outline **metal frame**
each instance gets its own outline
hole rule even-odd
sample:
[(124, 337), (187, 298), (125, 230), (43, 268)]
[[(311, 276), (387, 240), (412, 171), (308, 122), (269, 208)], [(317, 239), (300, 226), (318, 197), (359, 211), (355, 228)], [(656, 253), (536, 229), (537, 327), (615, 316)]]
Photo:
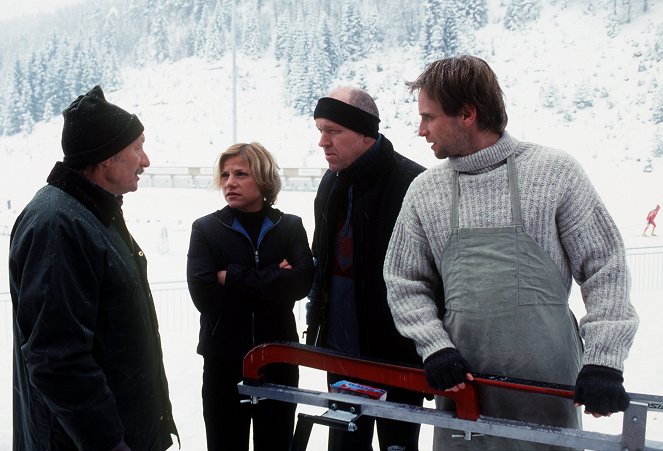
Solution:
[[(646, 440), (647, 410), (661, 410), (663, 396), (631, 394), (631, 402), (624, 414), (622, 434), (614, 435), (483, 416), (479, 412), (476, 384), (497, 385), (516, 390), (572, 398), (574, 393), (563, 386), (524, 381), (532, 385), (511, 382), (503, 378), (480, 377), (466, 384), (466, 389), (458, 392), (436, 391), (428, 386), (422, 369), (359, 359), (298, 344), (273, 343), (259, 346), (248, 353), (244, 360), (244, 382), (238, 385), (240, 394), (250, 396), (254, 403), (263, 398), (327, 408), (327, 412), (319, 416), (300, 414), (291, 451), (305, 450), (313, 423), (353, 431), (354, 421), (359, 415), (363, 415), (429, 425), (462, 431), (466, 439), (470, 440), (473, 434), (484, 434), (559, 446), (610, 451), (663, 450), (663, 442)], [(457, 408), (456, 413), (429, 408), (376, 400), (340, 393), (328, 393), (261, 382), (265, 366), (272, 363), (283, 363), (306, 366), (339, 374), (369, 382), (400, 387), (424, 393), (445, 396), (455, 400)]]

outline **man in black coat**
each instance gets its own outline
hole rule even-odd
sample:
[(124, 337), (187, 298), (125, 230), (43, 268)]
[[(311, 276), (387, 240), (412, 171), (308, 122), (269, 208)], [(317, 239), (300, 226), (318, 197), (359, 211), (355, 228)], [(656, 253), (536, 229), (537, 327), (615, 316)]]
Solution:
[(171, 434), (178, 435), (172, 416), (155, 309), (147, 278), (147, 262), (143, 252), (128, 231), (121, 212), (122, 195), (137, 189), (139, 176), (150, 163), (144, 149), (143, 125), (137, 117), (106, 101), (100, 87), (96, 86), (65, 109), (62, 137), (63, 161), (57, 162), (48, 177), (46, 186), (40, 189), (18, 217), (11, 234), (9, 264), (13, 319), (14, 357), (13, 450), (18, 451), (50, 450), (130, 451), (162, 451), (172, 446)]
[[(388, 305), (383, 274), (383, 262), (394, 224), (400, 210), (402, 200), (411, 182), (425, 168), (395, 152), (390, 141), (379, 132), (379, 112), (372, 97), (362, 90), (351, 87), (341, 87), (319, 100), (314, 113), (316, 125), (320, 132), (319, 146), (323, 148), (329, 168), (321, 181), (314, 203), (315, 227), (312, 249), (316, 266), (316, 274), (307, 305), (307, 343), (329, 348), (342, 353), (394, 363), (421, 364), (413, 343), (399, 334), (394, 325)], [(377, 429), (381, 448), (416, 450), (418, 446), (419, 424), (377, 419)], [(371, 451), (374, 419), (361, 416), (356, 433), (330, 430), (329, 450)], [(387, 400), (421, 406), (423, 402), (423, 395), (392, 387), (384, 387), (387, 391)], [(342, 379), (340, 375), (328, 374), (329, 383)]]

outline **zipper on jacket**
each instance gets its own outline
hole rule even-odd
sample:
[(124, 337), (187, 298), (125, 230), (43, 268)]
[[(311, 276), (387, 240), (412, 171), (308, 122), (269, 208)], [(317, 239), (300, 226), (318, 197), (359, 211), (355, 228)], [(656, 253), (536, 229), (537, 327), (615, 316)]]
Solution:
[[(319, 295), (321, 296), (320, 303), (321, 303), (317, 327), (315, 330), (315, 337), (313, 342), (314, 346), (320, 346), (319, 341), (323, 333), (323, 329), (325, 329), (326, 315), (327, 305), (329, 296), (327, 292), (328, 288), (328, 263), (331, 258), (330, 239), (329, 235), (330, 231), (329, 216), (329, 207), (330, 201), (337, 183), (339, 182), (340, 171), (335, 172), (323, 207), (322, 216), (323, 223), (325, 224), (324, 231), (321, 235), (322, 246), (320, 246), (324, 251), (327, 257), (323, 262), (318, 258), (318, 268), (315, 268), (319, 275)], [(336, 224), (330, 227), (335, 228)]]
[(211, 333), (211, 335), (214, 335), (217, 329), (220, 322), (220, 314), (217, 314), (217, 319), (213, 329)]
[[(327, 289), (328, 282), (327, 278), (328, 262), (331, 257), (330, 250), (331, 252), (329, 241), (330, 243), (329, 235), (330, 231), (329, 216), (329, 205), (335, 186), (338, 181), (340, 171), (336, 172), (327, 196), (323, 218), (325, 222), (325, 232), (322, 238), (324, 241), (324, 249), (327, 257), (323, 263), (322, 261), (321, 276), (321, 290), (320, 290), (323, 300), (323, 308), (327, 306), (324, 305), (325, 293)], [(336, 224), (330, 226), (333, 229), (338, 225)]]
[[(262, 241), (268, 233), (272, 231), (280, 222), (282, 217), (279, 217), (277, 221), (272, 224), (261, 236), (259, 234), (258, 240), (255, 247), (250, 237), (244, 232), (240, 230), (236, 229), (222, 221), (219, 221), (222, 225), (238, 233), (243, 236), (248, 240), (250, 245), (253, 250), (254, 254), (254, 259), (257, 271), (259, 268), (260, 257), (259, 254), (259, 248)], [(255, 332), (255, 311), (252, 311), (251, 332), (251, 336), (252, 344), (255, 348), (256, 345)]]

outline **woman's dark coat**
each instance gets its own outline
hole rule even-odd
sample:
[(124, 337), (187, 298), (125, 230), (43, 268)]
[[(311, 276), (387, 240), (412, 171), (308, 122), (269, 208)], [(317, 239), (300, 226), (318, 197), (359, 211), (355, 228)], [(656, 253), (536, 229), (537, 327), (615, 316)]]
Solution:
[(57, 163), (48, 179), (48, 185), (39, 191), (17, 219), (10, 240), (10, 288), (13, 306), (14, 330), (14, 451), (108, 450), (123, 439), (133, 451), (158, 451), (166, 449), (172, 444), (170, 433), (177, 433), (172, 417), (155, 310), (147, 279), (147, 259), (126, 228), (117, 198), (86, 180), (63, 164)]
[[(313, 275), (313, 263), (306, 232), (300, 218), (272, 208), (266, 208), (266, 216), (256, 249), (228, 206), (220, 210), (196, 220), (193, 224), (188, 254), (187, 275), (189, 290), (194, 303), (201, 314), (201, 324), (198, 353), (206, 357), (222, 359), (242, 359), (251, 348), (262, 343), (274, 341), (299, 341), (293, 310), (296, 301), (305, 297), (311, 286)], [(218, 283), (217, 274), (221, 269), (228, 272), (223, 286)], [(285, 258), (293, 269), (280, 269), (279, 264)]]

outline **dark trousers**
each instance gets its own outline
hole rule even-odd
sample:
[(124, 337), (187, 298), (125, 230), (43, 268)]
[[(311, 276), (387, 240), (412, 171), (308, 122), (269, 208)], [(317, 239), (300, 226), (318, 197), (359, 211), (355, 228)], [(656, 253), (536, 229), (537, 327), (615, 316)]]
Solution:
[[(208, 451), (245, 451), (249, 449), (249, 436), (251, 421), (253, 421), (253, 446), (255, 451), (288, 451), (292, 441), (296, 404), (263, 399), (253, 406), (247, 397), (240, 396), (236, 385), (242, 380), (242, 361), (204, 358), (202, 399)], [(265, 373), (265, 381), (285, 385), (298, 386), (298, 367), (281, 364), (272, 364), (267, 367)]]
[[(398, 451), (418, 451), (420, 424), (397, 421), (389, 419), (376, 418), (367, 416), (360, 416), (356, 422), (358, 429), (353, 432), (330, 428), (329, 433), (328, 451), (372, 451), (372, 446), (374, 426), (377, 426), (379, 445), (381, 451), (387, 451), (389, 447)], [(351, 381), (387, 390), (387, 401), (422, 407), (424, 398), (423, 394), (388, 386), (381, 386), (371, 382), (365, 382), (351, 378)], [(329, 373), (327, 374), (328, 383), (332, 384), (348, 377)]]

